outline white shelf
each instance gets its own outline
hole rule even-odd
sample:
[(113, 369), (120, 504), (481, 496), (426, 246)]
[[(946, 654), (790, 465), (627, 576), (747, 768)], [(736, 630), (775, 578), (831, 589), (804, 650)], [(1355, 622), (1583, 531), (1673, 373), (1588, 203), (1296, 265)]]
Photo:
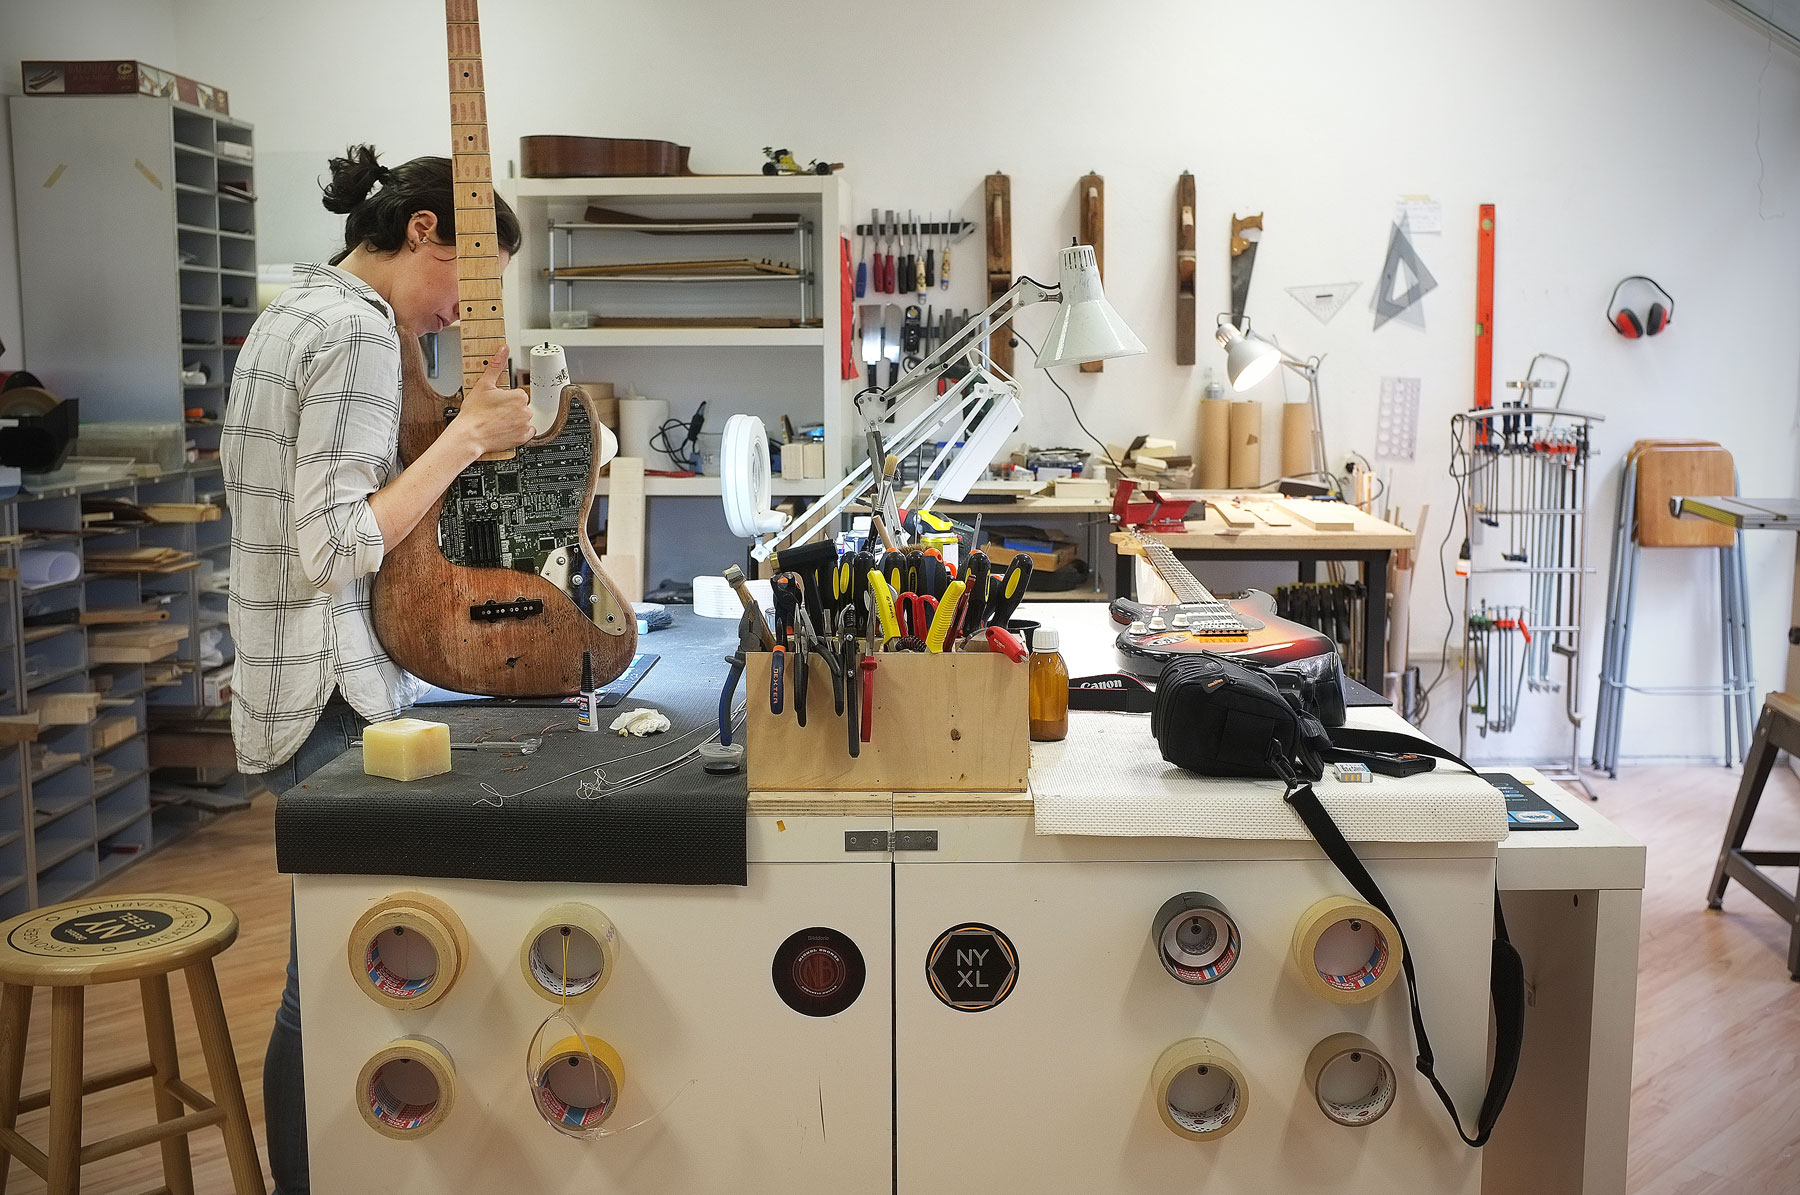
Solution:
[(799, 346), (822, 347), (825, 343), (825, 330), (821, 328), (648, 327), (644, 328), (600, 328), (578, 329), (526, 328), (520, 331), (528, 344), (536, 344), (546, 341), (568, 347), (780, 347)]
[(514, 193), (519, 196), (582, 198), (642, 198), (673, 202), (694, 202), (715, 198), (739, 201), (758, 198), (779, 199), (786, 197), (821, 195), (837, 184), (834, 176), (803, 175), (799, 176), (736, 175), (683, 177), (521, 178), (513, 181)]
[[(695, 497), (718, 496), (722, 493), (720, 479), (715, 476), (688, 477), (690, 478), (646, 476), (644, 480), (644, 491), (647, 497)], [(835, 482), (824, 479), (786, 480), (777, 477), (772, 480), (771, 493), (775, 496), (818, 496)], [(605, 496), (609, 491), (609, 478), (603, 477), (598, 480), (597, 493)]]

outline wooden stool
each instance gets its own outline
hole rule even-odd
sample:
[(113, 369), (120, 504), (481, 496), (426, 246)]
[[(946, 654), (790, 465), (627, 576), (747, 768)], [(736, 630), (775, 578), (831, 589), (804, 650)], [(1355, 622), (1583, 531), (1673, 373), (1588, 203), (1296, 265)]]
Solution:
[[(45, 1179), (50, 1195), (75, 1195), (81, 1165), (160, 1141), (167, 1195), (195, 1195), (186, 1134), (214, 1123), (222, 1127), (236, 1195), (262, 1195), (265, 1189), (212, 959), (235, 941), (239, 923), (229, 907), (201, 897), (142, 895), (77, 901), (39, 909), (0, 924), (0, 1126), (0, 1195), (4, 1193), (13, 1156)], [(92, 1076), (83, 1075), (84, 992), (88, 986), (135, 979), (140, 983), (150, 1061)], [(80, 1143), (83, 1096), (144, 1078), (151, 1079), (157, 1123), (84, 1146)], [(215, 1099), (209, 1100), (180, 1078), (167, 976), (177, 969), (186, 977)], [(20, 1098), (22, 1070), (33, 992), (36, 985), (52, 988), (51, 1079), (49, 1090)], [(19, 1112), (50, 1108), (50, 1139), (48, 1156), (15, 1131)]]
[(1800, 889), (1791, 894), (1776, 884), (1761, 867), (1800, 867), (1800, 851), (1746, 850), (1742, 848), (1779, 749), (1800, 756), (1800, 700), (1783, 692), (1771, 692), (1765, 698), (1708, 895), (1708, 908), (1720, 910), (1728, 880), (1734, 879), (1788, 922), (1791, 928), (1788, 963), (1791, 979), (1800, 980)]

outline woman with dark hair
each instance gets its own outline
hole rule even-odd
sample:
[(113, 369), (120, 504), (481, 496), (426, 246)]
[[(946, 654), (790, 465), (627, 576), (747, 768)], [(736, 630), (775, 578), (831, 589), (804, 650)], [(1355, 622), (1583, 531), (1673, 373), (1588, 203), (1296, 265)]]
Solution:
[[(409, 533), (462, 470), (486, 453), (514, 449), (532, 436), (528, 395), (499, 383), (507, 352), (502, 345), (446, 430), (414, 462), (401, 469), (397, 454), (401, 393), (401, 336), (436, 332), (458, 320), (456, 232), (449, 159), (423, 156), (393, 168), (382, 166), (371, 146), (358, 146), (332, 161), (323, 206), (345, 216), (344, 244), (328, 265), (298, 265), (294, 284), (269, 305), (250, 330), (231, 381), (220, 456), (233, 519), (229, 611), (236, 648), (232, 726), (239, 767), (280, 794), (343, 752), (363, 724), (396, 717), (424, 688), (386, 657), (370, 621), (370, 585), (386, 551)], [(302, 1195), (309, 1190), (296, 961), (292, 952), (265, 1065), (264, 1086), (268, 1150), (278, 1195)], [(519, 222), (504, 201), (496, 198), (496, 226), (503, 264), (520, 242)]]

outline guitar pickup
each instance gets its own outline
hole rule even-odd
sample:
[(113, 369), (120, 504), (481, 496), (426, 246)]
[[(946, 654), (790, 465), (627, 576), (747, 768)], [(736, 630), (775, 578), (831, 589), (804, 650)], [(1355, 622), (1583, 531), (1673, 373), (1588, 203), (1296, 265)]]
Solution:
[(521, 598), (508, 602), (491, 601), (469, 607), (469, 617), (476, 622), (496, 622), (508, 619), (525, 619), (541, 615), (545, 609), (542, 600)]

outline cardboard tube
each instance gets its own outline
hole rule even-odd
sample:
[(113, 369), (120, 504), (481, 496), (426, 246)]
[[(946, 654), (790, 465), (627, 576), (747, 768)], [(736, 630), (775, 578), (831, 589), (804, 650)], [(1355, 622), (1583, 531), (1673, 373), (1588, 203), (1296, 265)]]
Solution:
[(418, 892), (402, 892), (383, 899), (357, 919), (347, 944), (349, 967), (357, 986), (374, 1001), (394, 1009), (418, 1009), (430, 1005), (447, 993), (457, 980), (469, 954), (466, 931), (452, 910), (441, 902)]
[(1312, 422), (1310, 404), (1303, 402), (1283, 403), (1282, 418), (1281, 475), (1291, 477), (1303, 476), (1313, 471), (1315, 467), (1312, 443)]
[(380, 1134), (398, 1140), (412, 1140), (429, 1134), (448, 1118), (455, 1096), (455, 1069), (446, 1049), (433, 1040), (420, 1036), (407, 1036), (394, 1041), (371, 1057), (359, 1074), (355, 1096), (362, 1118)]
[(521, 948), (520, 970), (534, 991), (552, 1003), (588, 997), (603, 989), (616, 968), (618, 933), (610, 919), (598, 909), (578, 901), (555, 905), (543, 914), (528, 933)]
[(1233, 403), (1226, 399), (1201, 399), (1198, 428), (1198, 443), (1195, 455), (1198, 465), (1196, 485), (1204, 489), (1220, 489), (1229, 487), (1230, 435), (1230, 411)]
[(1397, 1088), (1394, 1069), (1365, 1037), (1345, 1031), (1318, 1042), (1310, 1054), (1304, 1070), (1307, 1085), (1313, 1092), (1319, 1108), (1332, 1122), (1347, 1127), (1361, 1127), (1380, 1119), (1393, 1105)]
[(551, 1048), (533, 1076), (533, 1099), (544, 1120), (560, 1131), (576, 1134), (599, 1127), (616, 1109), (626, 1075), (618, 1052), (602, 1039), (589, 1035), (570, 1035)]
[(1403, 947), (1396, 927), (1384, 914), (1364, 902), (1348, 897), (1328, 897), (1310, 906), (1296, 925), (1292, 946), (1293, 963), (1307, 989), (1335, 1004), (1352, 1004), (1372, 1000), (1392, 985), (1402, 969)]
[(1228, 1134), (1244, 1120), (1251, 1093), (1241, 1065), (1231, 1051), (1215, 1040), (1192, 1037), (1169, 1046), (1159, 1058), (1153, 1070), (1153, 1094), (1161, 1119), (1172, 1132), (1191, 1140), (1215, 1140)]
[(1262, 483), (1262, 450), (1263, 404), (1258, 401), (1231, 402), (1229, 416), (1229, 487), (1234, 489), (1253, 488)]

